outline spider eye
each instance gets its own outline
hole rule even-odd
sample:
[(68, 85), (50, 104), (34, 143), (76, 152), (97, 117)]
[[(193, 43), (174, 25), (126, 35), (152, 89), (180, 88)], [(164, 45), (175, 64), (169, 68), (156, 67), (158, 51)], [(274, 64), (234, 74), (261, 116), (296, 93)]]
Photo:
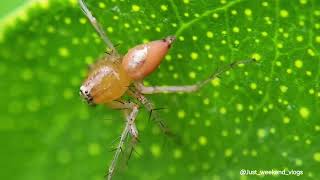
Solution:
[(93, 98), (90, 94), (88, 90), (84, 90), (87, 88), (85, 86), (81, 86), (80, 89), (80, 96), (85, 100), (87, 100), (85, 101), (89, 104), (92, 104)]

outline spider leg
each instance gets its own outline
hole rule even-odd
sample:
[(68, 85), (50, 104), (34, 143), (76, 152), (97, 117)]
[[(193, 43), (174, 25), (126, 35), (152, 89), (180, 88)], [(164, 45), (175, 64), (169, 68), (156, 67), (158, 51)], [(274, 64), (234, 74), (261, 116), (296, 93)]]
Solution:
[(141, 104), (143, 104), (146, 109), (150, 112), (149, 114), (151, 118), (159, 127), (163, 133), (167, 136), (171, 137), (177, 144), (181, 144), (181, 140), (180, 137), (173, 133), (170, 129), (160, 117), (160, 116), (155, 110), (158, 108), (154, 108), (154, 104), (142, 94), (139, 91), (133, 90), (132, 89), (128, 91), (129, 95), (130, 95), (137, 99)]
[(110, 166), (109, 167), (107, 179), (110, 180), (111, 180), (114, 173), (115, 168), (121, 152), (123, 151), (125, 142), (128, 135), (130, 133), (134, 140), (138, 138), (138, 132), (135, 125), (135, 120), (139, 110), (139, 106), (137, 104), (130, 102), (124, 102), (123, 107), (124, 109), (127, 108), (125, 111), (126, 119), (126, 123), (124, 128), (120, 137), (120, 141), (116, 149), (115, 148), (115, 153)]
[(89, 20), (92, 25), (98, 33), (102, 39), (111, 51), (113, 53), (117, 55), (119, 55), (118, 54), (114, 46), (110, 40), (107, 36), (102, 27), (96, 18), (94, 17), (84, 1), (85, 0), (78, 0), (79, 6), (80, 4), (81, 9), (84, 14)]
[(202, 81), (200, 81), (192, 85), (172, 86), (145, 86), (140, 82), (135, 83), (135, 87), (143, 94), (147, 94), (164, 93), (177, 93), (181, 92), (188, 93), (197, 91), (203, 87), (205, 85), (211, 81), (217, 78), (224, 73), (232, 69), (238, 65), (240, 64), (244, 64), (248, 63), (253, 62), (256, 60), (254, 59), (248, 59), (250, 60), (237, 61), (230, 64), (222, 68), (217, 70), (211, 75), (206, 79)]

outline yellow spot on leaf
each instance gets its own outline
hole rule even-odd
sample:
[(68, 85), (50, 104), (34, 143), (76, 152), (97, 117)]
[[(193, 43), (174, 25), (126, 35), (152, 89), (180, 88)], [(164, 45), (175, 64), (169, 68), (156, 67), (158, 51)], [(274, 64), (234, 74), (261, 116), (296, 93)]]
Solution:
[(243, 110), (243, 105), (241, 104), (237, 104), (236, 107), (237, 111), (239, 111), (239, 112)]
[(196, 78), (196, 73), (192, 71), (190, 72), (189, 73), (189, 77), (192, 79)]
[(292, 69), (289, 68), (285, 71), (289, 74), (293, 73), (292, 72)]
[(254, 90), (257, 88), (257, 84), (255, 83), (251, 83), (250, 86), (251, 89)]
[(216, 19), (219, 17), (219, 14), (215, 13), (211, 16)]
[(212, 85), (216, 87), (220, 85), (220, 79), (216, 78), (217, 79), (213, 79), (211, 82)]
[(309, 109), (306, 107), (301, 107), (299, 111), (300, 116), (304, 119), (307, 119), (309, 117), (310, 113)]
[(276, 130), (275, 128), (271, 128), (270, 131), (270, 133), (275, 134)]
[(205, 146), (207, 143), (207, 138), (204, 136), (200, 136), (198, 140), (199, 144), (203, 146)]
[(288, 88), (287, 86), (281, 85), (280, 88), (281, 92), (283, 93), (287, 92)]
[(306, 0), (300, 0), (300, 2), (299, 0), (300, 4), (304, 4), (302, 5), (307, 4), (308, 1)]
[(298, 59), (294, 62), (294, 66), (295, 64), (296, 68), (300, 68), (299, 69), (303, 67), (303, 63), (302, 60)]
[(226, 114), (227, 113), (227, 109), (225, 107), (221, 107), (219, 110), (220, 113), (222, 114)]
[(316, 36), (315, 40), (316, 40), (317, 43), (320, 43), (320, 36)]
[(96, 143), (91, 143), (90, 145), (89, 143), (88, 150), (88, 151), (91, 156), (96, 156), (100, 154), (101, 150), (100, 149), (100, 145)]
[(252, 150), (251, 153), (251, 154), (253, 157), (257, 156), (257, 151), (256, 150)]
[(65, 18), (64, 19), (64, 23), (68, 25), (71, 24), (71, 18), (67, 17)]
[(296, 39), (298, 42), (302, 42), (304, 40), (303, 36), (300, 35), (296, 37)]
[(113, 28), (112, 27), (108, 27), (107, 30), (110, 34), (111, 33), (113, 32)]
[(87, 21), (87, 19), (86, 19), (82, 17), (82, 18), (79, 19), (79, 21), (81, 24), (85, 24)]
[(245, 9), (244, 13), (245, 13), (246, 16), (251, 16), (252, 14), (252, 10), (250, 9)]
[(315, 93), (314, 89), (309, 89), (309, 94), (314, 94)]
[(208, 105), (210, 102), (211, 101), (207, 98), (206, 97), (203, 101), (203, 104)]
[(196, 41), (198, 38), (197, 36), (192, 36), (192, 40)]
[(320, 162), (320, 152), (316, 152), (315, 154), (314, 152), (313, 158), (315, 161)]
[(198, 59), (198, 53), (195, 52), (191, 52), (190, 56), (192, 60), (194, 60)]
[(253, 57), (256, 61), (260, 61), (261, 59), (261, 55), (257, 53), (253, 53), (255, 54), (252, 54), (252, 59)]
[(37, 2), (39, 3), (39, 4), (41, 8), (46, 9), (48, 9), (49, 5), (49, 4), (48, 0), (42, 0)]
[(137, 12), (140, 11), (140, 7), (139, 6), (134, 4), (133, 6), (132, 4), (132, 10), (133, 12)]
[(310, 71), (306, 71), (306, 75), (309, 76), (313, 75), (312, 74), (312, 72)]
[(257, 134), (258, 137), (260, 138), (264, 138), (266, 135), (266, 131), (263, 129), (258, 129)]
[(284, 9), (280, 10), (280, 16), (284, 18), (287, 18), (289, 15), (288, 11)]
[(99, 8), (103, 9), (107, 7), (106, 6), (104, 2), (99, 2), (99, 6), (98, 4)]
[(176, 149), (175, 148), (173, 157), (176, 159), (180, 159), (182, 156), (182, 151), (180, 149)]
[(315, 52), (311, 49), (308, 49), (307, 51), (310, 56), (315, 56)]
[(228, 157), (232, 156), (233, 152), (232, 149), (229, 148), (225, 150), (224, 154), (227, 158)]
[(77, 0), (69, 0), (69, 3), (73, 6), (77, 5)]
[(283, 44), (281, 43), (277, 43), (277, 47), (280, 49), (283, 48)]
[(213, 33), (210, 31), (209, 30), (206, 34), (208, 38), (213, 38)]
[(238, 33), (240, 31), (239, 27), (233, 27), (232, 31), (233, 29), (233, 32)]
[(67, 48), (63, 47), (59, 48), (58, 52), (59, 50), (59, 55), (63, 57), (67, 57), (71, 54), (69, 54), (69, 50)]
[(205, 45), (205, 50), (208, 50), (206, 51), (210, 50), (211, 46), (208, 44)]
[(268, 1), (267, 3), (266, 1), (262, 3), (262, 6), (267, 7), (268, 5)]
[(185, 116), (185, 111), (183, 110), (179, 110), (178, 113), (178, 117), (179, 119), (183, 119)]
[(265, 37), (269, 34), (268, 33), (264, 31), (260, 34), (263, 34), (261, 35)]
[(167, 11), (168, 9), (167, 5), (161, 5), (161, 7), (160, 7), (162, 11)]
[(301, 166), (303, 163), (301, 159), (297, 159), (296, 158), (295, 163), (297, 166)]
[(152, 144), (150, 148), (150, 150), (153, 156), (155, 157), (159, 157), (161, 154), (161, 150), (160, 146), (156, 144)]

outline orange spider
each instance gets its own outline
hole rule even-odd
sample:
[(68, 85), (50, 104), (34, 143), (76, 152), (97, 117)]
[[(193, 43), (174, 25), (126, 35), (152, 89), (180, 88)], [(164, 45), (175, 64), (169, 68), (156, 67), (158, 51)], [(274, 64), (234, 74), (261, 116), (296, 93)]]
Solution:
[[(253, 59), (235, 62), (217, 71), (204, 81), (200, 81), (192, 85), (178, 86), (156, 86), (146, 87), (140, 82), (158, 67), (164, 57), (168, 52), (175, 39), (175, 36), (169, 36), (161, 40), (154, 41), (144, 44), (138, 45), (129, 50), (127, 54), (124, 56), (119, 55), (117, 51), (101, 27), (101, 26), (97, 20), (92, 14), (86, 5), (83, 0), (79, 0), (79, 3), (82, 10), (102, 39), (111, 51), (111, 52), (98, 61), (91, 67), (87, 77), (80, 88), (80, 95), (90, 104), (102, 104), (107, 105), (112, 108), (118, 108), (124, 110), (126, 118), (126, 124), (120, 137), (120, 141), (115, 152), (114, 156), (108, 171), (108, 179), (111, 179), (120, 153), (123, 149), (125, 141), (129, 134), (131, 135), (133, 142), (136, 142), (138, 137), (138, 131), (135, 124), (135, 119), (139, 110), (139, 105), (133, 102), (129, 102), (122, 99), (122, 96), (126, 94), (138, 100), (148, 111), (152, 112), (154, 109), (153, 103), (146, 98), (143, 94), (167, 93), (188, 92), (188, 93), (197, 91), (206, 84), (228, 70), (239, 64), (250, 62), (255, 60)], [(161, 120), (156, 120), (163, 133), (170, 134), (169, 130)], [(152, 113), (155, 119), (159, 119), (156, 113)], [(133, 87), (129, 88), (131, 84)]]

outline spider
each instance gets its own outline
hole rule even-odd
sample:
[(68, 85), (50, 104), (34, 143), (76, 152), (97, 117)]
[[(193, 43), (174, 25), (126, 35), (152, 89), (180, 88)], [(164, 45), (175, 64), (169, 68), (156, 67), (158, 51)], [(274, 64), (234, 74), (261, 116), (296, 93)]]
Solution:
[[(118, 53), (115, 47), (106, 35), (101, 25), (92, 14), (83, 0), (79, 0), (79, 4), (83, 12), (104, 42), (111, 51), (98, 60), (95, 64), (91, 66), (87, 77), (80, 88), (80, 95), (90, 104), (103, 104), (115, 109), (119, 109), (123, 110), (126, 117), (125, 126), (121, 134), (119, 144), (118, 144), (107, 174), (107, 179), (112, 179), (119, 156), (125, 146), (126, 139), (130, 135), (133, 146), (138, 140), (138, 131), (136, 127), (135, 122), (140, 106), (144, 106), (150, 113), (155, 121), (163, 132), (168, 135), (173, 134), (160, 118), (158, 114), (154, 112), (154, 104), (144, 94), (169, 93), (181, 93), (179, 92), (189, 93), (197, 91), (202, 87), (225, 72), (240, 64), (244, 64), (250, 62), (255, 61), (255, 59), (251, 59), (235, 62), (228, 65), (223, 68), (219, 69), (206, 79), (198, 82), (192, 85), (174, 86), (144, 86), (142, 80), (155, 71), (164, 57), (168, 52), (175, 40), (175, 36), (169, 36), (162, 39), (143, 44), (138, 45), (130, 49), (126, 55), (122, 56)], [(134, 98), (140, 104), (124, 100), (123, 95), (128, 95)]]

